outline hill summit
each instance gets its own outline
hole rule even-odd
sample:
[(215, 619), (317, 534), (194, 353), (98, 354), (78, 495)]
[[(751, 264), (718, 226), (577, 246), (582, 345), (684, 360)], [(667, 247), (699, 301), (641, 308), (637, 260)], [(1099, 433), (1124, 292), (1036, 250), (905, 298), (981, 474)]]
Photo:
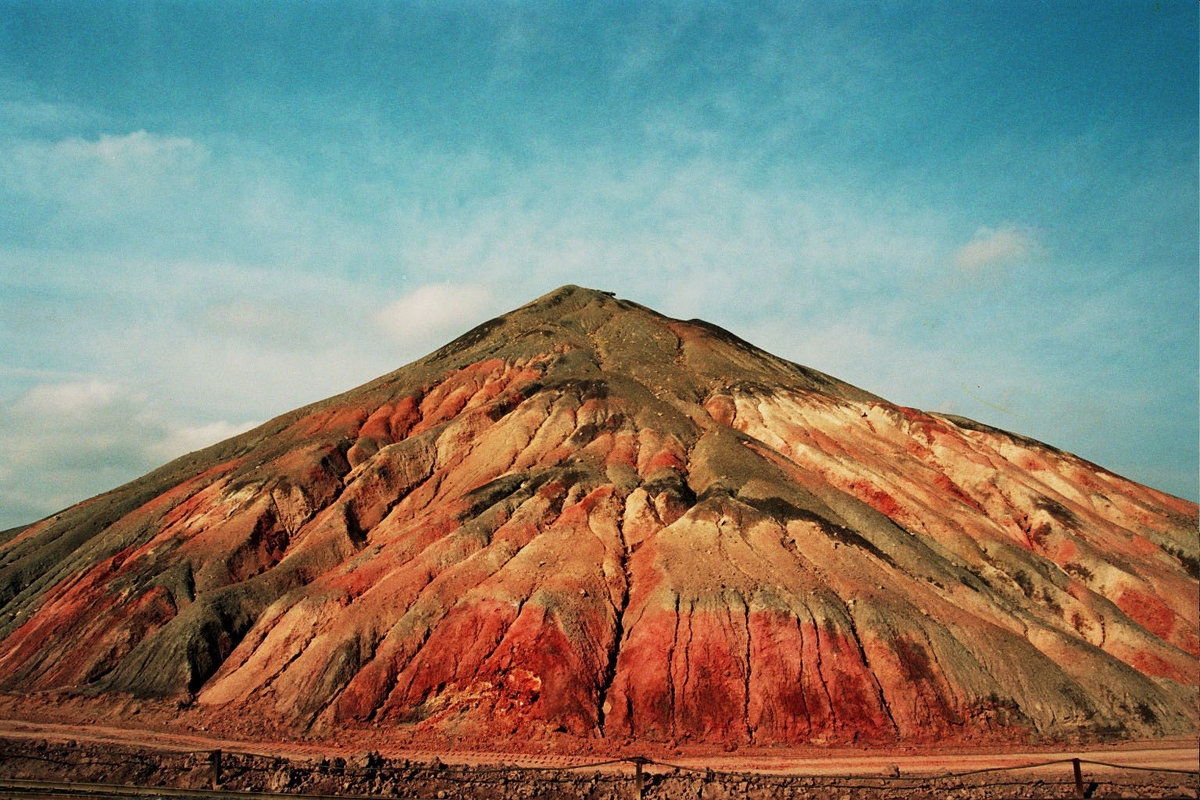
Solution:
[(350, 392), (295, 411), (0, 539), (0, 688), (12, 713), (52, 697), (56, 713), (105, 707), (115, 718), (169, 706), (173, 721), (236, 735), (451, 742), (463, 747), (672, 745), (758, 746), (851, 743), (1028, 741), (1039, 738), (1138, 737), (1195, 734), (1200, 666), (1197, 506), (1130, 481), (1048, 445), (957, 417), (900, 407), (836, 379), (769, 354), (708, 323), (674, 320), (606, 293), (567, 286), (474, 329), (419, 361)]

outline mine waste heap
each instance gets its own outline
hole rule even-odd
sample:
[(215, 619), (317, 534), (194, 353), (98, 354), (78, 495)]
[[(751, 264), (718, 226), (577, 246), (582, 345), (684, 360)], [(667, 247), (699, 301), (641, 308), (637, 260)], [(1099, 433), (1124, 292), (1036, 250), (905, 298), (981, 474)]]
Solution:
[(28, 527), (0, 534), (0, 689), (9, 708), (170, 721), (230, 736), (439, 743), (466, 748), (732, 747), (1067, 741), (1195, 735), (1200, 667), (1197, 507), (1042, 443), (955, 416), (903, 408), (834, 378), (766, 353), (710, 323), (676, 320), (605, 293), (568, 285), (481, 326), (412, 364), (344, 394), (292, 412)]

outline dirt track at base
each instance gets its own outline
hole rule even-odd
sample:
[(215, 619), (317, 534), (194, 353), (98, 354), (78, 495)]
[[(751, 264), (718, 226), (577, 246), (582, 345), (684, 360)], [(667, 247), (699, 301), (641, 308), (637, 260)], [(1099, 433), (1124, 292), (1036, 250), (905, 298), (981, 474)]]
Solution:
[[(1179, 739), (1089, 748), (999, 751), (994, 748), (983, 751), (948, 750), (940, 751), (868, 750), (850, 751), (845, 749), (792, 751), (786, 754), (758, 753), (648, 754), (651, 759), (695, 770), (815, 775), (886, 775), (898, 768), (903, 775), (933, 775), (981, 770), (1021, 768), (1039, 769), (1042, 764), (1075, 758), (1139, 769), (1155, 769), (1200, 772), (1200, 741)], [(38, 739), (61, 742), (111, 743), (150, 750), (208, 752), (217, 750), (291, 758), (346, 758), (362, 750), (323, 743), (241, 741), (224, 738), (147, 731), (110, 726), (61, 724), (0, 719), (0, 737), (11, 739)], [(625, 769), (634, 754), (603, 756), (380, 748), (376, 751), (390, 758), (468, 766), (509, 765), (534, 768), (567, 769), (613, 760), (622, 762), (615, 766)]]

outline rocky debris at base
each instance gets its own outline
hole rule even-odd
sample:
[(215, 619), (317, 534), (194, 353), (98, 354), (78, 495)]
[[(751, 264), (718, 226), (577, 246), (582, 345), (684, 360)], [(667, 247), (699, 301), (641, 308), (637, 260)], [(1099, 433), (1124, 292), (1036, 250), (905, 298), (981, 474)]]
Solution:
[[(568, 769), (518, 768), (510, 765), (472, 766), (388, 758), (376, 753), (304, 760), (230, 752), (166, 752), (109, 744), (0, 739), (0, 789), (6, 779), (127, 785), (181, 789), (220, 789), (233, 792), (267, 792), (284, 797), (291, 795), (369, 796), (452, 800), (498, 800), (516, 798), (567, 800), (628, 800), (639, 796), (632, 761)], [(1063, 798), (1076, 796), (1069, 766), (1060, 775), (1032, 777), (1018, 772), (995, 772), (966, 776), (903, 777), (892, 770), (877, 776), (810, 776), (700, 771), (652, 763), (645, 766), (641, 796), (645, 800), (759, 800), (786, 798), (797, 800), (909, 800)], [(1140, 771), (1126, 774), (1095, 774), (1084, 768), (1087, 798), (1199, 798), (1198, 775)]]

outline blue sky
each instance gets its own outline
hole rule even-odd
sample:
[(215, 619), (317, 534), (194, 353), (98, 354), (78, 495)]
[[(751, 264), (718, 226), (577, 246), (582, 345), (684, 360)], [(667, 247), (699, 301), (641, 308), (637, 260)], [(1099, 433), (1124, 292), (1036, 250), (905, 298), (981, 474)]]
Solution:
[(1050, 442), (1154, 487), (1196, 499), (1198, 433), (1198, 9), (1194, 0), (980, 3), (440, 2), (0, 2), (0, 528), (31, 521), (277, 414), (355, 386), (419, 357), (469, 327), (568, 282), (604, 289), (678, 317), (708, 319), (773, 352), (835, 375), (901, 404), (957, 413)]

